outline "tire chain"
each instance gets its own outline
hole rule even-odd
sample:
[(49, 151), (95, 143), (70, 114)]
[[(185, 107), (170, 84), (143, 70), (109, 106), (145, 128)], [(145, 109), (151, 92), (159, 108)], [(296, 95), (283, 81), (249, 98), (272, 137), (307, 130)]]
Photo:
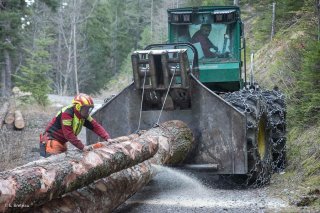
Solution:
[(280, 91), (276, 90), (269, 91), (263, 91), (262, 93), (267, 103), (268, 107), (268, 124), (271, 128), (272, 152), (273, 156), (272, 167), (274, 172), (279, 172), (284, 170), (286, 161), (286, 111), (285, 96)]
[[(251, 90), (245, 89), (231, 93), (224, 94), (223, 97), (225, 100), (242, 112), (247, 115), (247, 135), (257, 132), (258, 124), (259, 119), (261, 118), (263, 114), (268, 114), (267, 104), (264, 99), (263, 94), (260, 90), (250, 89)], [(257, 158), (258, 149), (257, 144), (248, 136), (247, 140), (248, 154), (248, 168), (249, 170), (247, 175), (241, 176), (241, 180), (240, 184), (246, 186), (259, 187), (268, 183), (269, 183), (271, 175), (271, 167), (272, 159), (270, 155), (262, 162), (258, 156)], [(266, 124), (268, 125), (267, 129), (269, 129), (269, 123)], [(252, 157), (255, 161), (252, 163)], [(251, 163), (249, 166), (249, 160)], [(240, 180), (236, 180), (237, 182)]]

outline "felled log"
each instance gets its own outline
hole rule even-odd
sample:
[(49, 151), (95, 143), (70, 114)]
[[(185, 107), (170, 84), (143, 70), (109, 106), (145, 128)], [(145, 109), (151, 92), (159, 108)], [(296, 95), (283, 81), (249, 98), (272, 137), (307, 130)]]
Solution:
[(6, 115), (9, 107), (9, 103), (8, 102), (4, 102), (2, 106), (0, 106), (0, 129), (2, 128), (4, 121)]
[(20, 130), (24, 128), (25, 127), (25, 123), (21, 112), (20, 110), (16, 110), (15, 113), (15, 117), (14, 124), (15, 128)]
[(135, 166), (113, 174), (106, 178), (101, 179), (88, 186), (73, 192), (67, 194), (61, 198), (55, 199), (36, 209), (31, 212), (110, 212), (124, 202), (130, 197), (144, 186), (153, 178), (156, 173), (156, 168), (152, 165), (175, 164), (179, 164), (185, 159), (193, 144), (193, 138), (191, 130), (182, 121), (170, 121), (160, 125), (162, 126), (150, 130), (140, 137), (159, 136), (159, 148), (157, 154), (152, 158)]
[(15, 118), (15, 109), (9, 109), (9, 110), (5, 118), (4, 123), (9, 125), (13, 125)]
[(14, 123), (15, 117), (15, 105), (13, 101), (10, 101), (8, 113), (6, 114), (4, 122), (6, 123), (4, 124), (12, 125)]
[[(18, 205), (36, 206), (40, 205), (64, 194), (70, 192), (88, 185), (96, 180), (106, 177), (113, 173), (133, 166), (150, 158), (156, 153), (158, 148), (157, 137), (144, 137), (119, 143), (114, 143), (89, 152), (83, 152), (76, 150), (44, 159), (32, 162), (21, 167), (16, 168), (12, 170), (0, 173), (0, 212), (4, 211), (10, 206), (20, 206)], [(104, 142), (106, 145), (110, 142)]]
[[(130, 134), (132, 135), (125, 136), (121, 136), (113, 139), (109, 139), (107, 143), (105, 142), (102, 143), (102, 147), (103, 145), (104, 147), (112, 144), (124, 142), (129, 141), (131, 141), (139, 137), (141, 135), (137, 134)], [(146, 131), (142, 131), (141, 134), (145, 132)], [(92, 147), (94, 146), (89, 146)], [(101, 143), (100, 141), (99, 143)]]

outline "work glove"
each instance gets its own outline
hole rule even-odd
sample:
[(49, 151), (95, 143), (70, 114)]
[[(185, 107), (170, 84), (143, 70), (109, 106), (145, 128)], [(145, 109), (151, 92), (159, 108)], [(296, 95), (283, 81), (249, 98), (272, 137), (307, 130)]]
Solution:
[(104, 146), (102, 143), (98, 142), (99, 143), (96, 143), (92, 145), (93, 149), (95, 149), (100, 148)]
[(87, 152), (93, 150), (93, 147), (91, 146), (85, 146), (82, 151), (85, 152)]
[(105, 142), (106, 141), (107, 141), (107, 143), (110, 138), (110, 135), (108, 133), (107, 136), (103, 138)]

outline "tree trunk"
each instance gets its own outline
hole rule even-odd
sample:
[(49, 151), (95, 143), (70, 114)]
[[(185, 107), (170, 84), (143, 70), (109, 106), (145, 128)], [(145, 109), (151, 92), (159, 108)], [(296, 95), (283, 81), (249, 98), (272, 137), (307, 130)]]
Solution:
[(272, 9), (273, 7), (272, 12), (272, 23), (271, 36), (271, 40), (272, 40), (275, 34), (275, 15), (276, 5), (275, 1), (272, 5)]
[(11, 95), (11, 85), (12, 87), (11, 80), (11, 58), (8, 50), (4, 49), (3, 52), (5, 60), (5, 90), (4, 89), (5, 93), (5, 96), (8, 97)]
[(20, 205), (36, 206), (75, 190), (83, 187), (97, 180), (108, 176), (111, 174), (133, 166), (150, 158), (157, 152), (159, 136), (153, 137), (143, 137), (115, 144), (108, 145), (108, 142), (101, 142), (105, 146), (88, 152), (81, 152), (77, 150), (67, 152), (67, 153), (49, 157), (49, 158), (32, 162), (21, 167), (16, 168), (12, 170), (0, 173), (0, 212), (6, 210), (9, 206)]
[(77, 5), (76, 0), (74, 0), (73, 3), (73, 20), (72, 24), (73, 32), (73, 50), (74, 68), (75, 86), (75, 90), (76, 94), (79, 94), (78, 74), (77, 57), (77, 44), (76, 23), (76, 8), (77, 10), (76, 3)]
[(12, 125), (14, 123), (15, 117), (15, 110), (13, 107), (11, 110), (10, 108), (6, 116), (4, 122), (6, 123), (4, 124)]
[(7, 102), (6, 102), (1, 106), (0, 111), (0, 129), (2, 128), (4, 121), (5, 117), (9, 107), (9, 103)]
[(54, 212), (58, 213), (69, 212), (87, 213), (96, 212), (110, 212), (124, 202), (144, 186), (154, 177), (155, 168), (151, 164), (149, 160), (148, 160), (137, 165), (113, 174), (106, 178), (101, 179), (86, 187), (67, 194), (61, 198), (52, 200), (40, 207), (30, 209), (30, 212)]
[(24, 128), (25, 126), (25, 124), (21, 111), (17, 110), (13, 113), (15, 113), (15, 117), (14, 124), (15, 128), (20, 130)]
[(2, 66), (1, 81), (1, 96), (5, 97), (6, 95), (6, 78), (5, 65)]
[(234, 0), (234, 4), (235, 6), (239, 6), (239, 1), (241, 0)]
[(62, 64), (62, 38), (60, 30), (58, 32), (58, 39), (57, 62), (57, 68), (56, 83), (56, 87), (59, 95), (63, 95), (63, 86)]
[(156, 167), (151, 164), (159, 165), (168, 164), (177, 164), (183, 162), (192, 147), (193, 139), (191, 130), (182, 121), (170, 121), (163, 124), (158, 128), (151, 129), (139, 138), (158, 137), (159, 148), (156, 155), (151, 159), (132, 167), (113, 174), (79, 190), (69, 193), (61, 198), (53, 200), (38, 208), (31, 211), (33, 212), (105, 212), (110, 212), (124, 202), (135, 193), (148, 183), (156, 173)]

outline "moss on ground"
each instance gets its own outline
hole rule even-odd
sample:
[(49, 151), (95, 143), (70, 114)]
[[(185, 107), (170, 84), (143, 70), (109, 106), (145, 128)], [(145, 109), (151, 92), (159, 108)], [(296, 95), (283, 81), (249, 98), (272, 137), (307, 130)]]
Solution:
[(273, 175), (272, 182), (270, 186), (270, 192), (286, 200), (295, 207), (293, 207), (293, 212), (297, 212), (306, 210), (311, 212), (320, 210), (320, 133), (320, 125), (307, 129), (291, 128), (288, 134), (287, 153), (288, 165), (285, 172)]

